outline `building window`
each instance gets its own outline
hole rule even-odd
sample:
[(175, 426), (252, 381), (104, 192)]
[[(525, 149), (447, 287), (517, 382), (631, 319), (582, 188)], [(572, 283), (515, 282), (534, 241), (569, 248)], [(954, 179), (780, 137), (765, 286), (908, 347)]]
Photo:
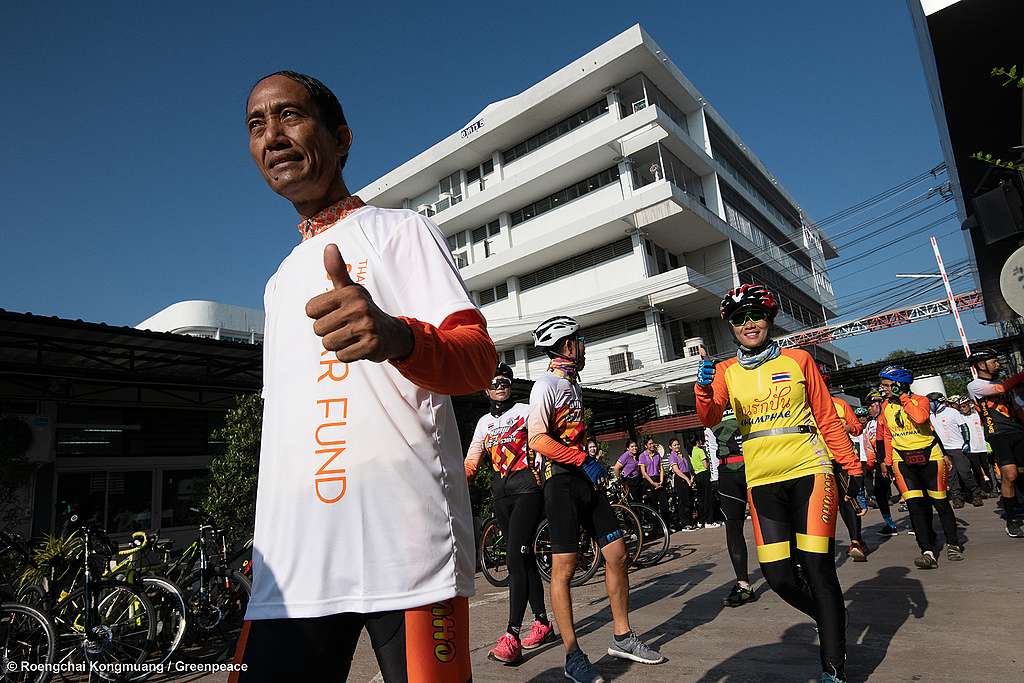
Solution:
[(516, 361), (516, 355), (514, 349), (510, 349), (503, 352), (503, 362), (510, 366), (515, 365)]
[(500, 225), (498, 219), (491, 222), (472, 231), (471, 240), (474, 244), (496, 236), (500, 234)]
[(454, 251), (466, 247), (467, 243), (465, 231), (460, 231), (448, 237), (447, 241), (450, 251)]
[(63, 511), (67, 505), (85, 522), (97, 524), (113, 534), (152, 529), (152, 484), (153, 472), (149, 470), (135, 471), (64, 472), (58, 475), (57, 493), (58, 511)]
[(608, 111), (607, 99), (605, 98), (580, 111), (516, 145), (502, 152), (503, 163), (508, 163), (524, 156), (544, 145), (601, 116)]
[(585, 270), (620, 257), (634, 253), (630, 236), (617, 241), (567, 259), (526, 274), (520, 277), (520, 291), (531, 289), (568, 275)]
[(507, 283), (502, 283), (494, 287), (480, 291), (479, 294), (480, 305), (484, 305), (508, 298), (508, 287)]
[(457, 171), (451, 175), (442, 179), (439, 183), (439, 200), (434, 204), (435, 213), (442, 211), (462, 201), (461, 171)]
[(209, 470), (197, 469), (186, 470), (166, 470), (162, 472), (161, 527), (191, 526), (200, 523), (200, 516), (190, 510), (193, 506), (197, 508), (209, 482)]
[(493, 159), (490, 159), (482, 164), (466, 170), (466, 180), (467, 186), (473, 183), (477, 183), (480, 190), (485, 190), (486, 176), (493, 174)]
[(617, 181), (619, 176), (618, 167), (614, 166), (591, 177), (563, 189), (556, 193), (514, 211), (510, 215), (510, 224), (514, 226), (524, 222), (591, 192)]
[(464, 252), (460, 252), (456, 253), (453, 253), (453, 257), (458, 268), (461, 269), (467, 267), (469, 263), (468, 259), (468, 255)]

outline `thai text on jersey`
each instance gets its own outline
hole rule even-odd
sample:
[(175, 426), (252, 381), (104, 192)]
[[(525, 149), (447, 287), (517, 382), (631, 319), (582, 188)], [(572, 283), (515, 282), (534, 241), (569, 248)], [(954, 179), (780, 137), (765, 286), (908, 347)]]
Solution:
[[(929, 448), (936, 443), (936, 437), (930, 420), (920, 424), (915, 422), (906, 412), (901, 405), (890, 401), (885, 404), (883, 411), (886, 423), (890, 434), (893, 450), (893, 462), (903, 461), (899, 451), (908, 451)], [(922, 396), (914, 395), (907, 399), (917, 405), (922, 402), (927, 403), (927, 398)]]
[(770, 290), (760, 284), (743, 284), (737, 288), (729, 291), (721, 303), (720, 310), (722, 319), (728, 319), (733, 313), (750, 308), (757, 308), (767, 311), (773, 319), (778, 311), (778, 305)]
[(784, 353), (754, 369), (745, 369), (732, 358), (720, 364), (720, 372), (724, 366), (724, 376), (742, 440), (742, 451), (745, 462), (748, 488), (812, 474), (831, 472), (828, 451), (818, 431), (806, 394), (804, 367), (792, 356)]

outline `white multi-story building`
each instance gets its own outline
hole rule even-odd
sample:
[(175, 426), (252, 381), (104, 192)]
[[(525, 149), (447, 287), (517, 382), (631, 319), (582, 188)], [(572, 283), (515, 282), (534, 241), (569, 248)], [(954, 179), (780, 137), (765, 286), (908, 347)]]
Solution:
[(137, 329), (184, 334), (192, 336), (249, 343), (262, 342), (265, 316), (264, 311), (210, 301), (196, 300), (189, 300), (174, 303), (138, 324)]
[[(535, 377), (546, 369), (546, 358), (532, 347), (531, 330), (554, 313), (573, 315), (583, 324), (587, 345), (585, 385), (655, 395), (662, 415), (690, 408), (700, 342), (713, 353), (732, 352), (731, 336), (717, 313), (723, 293), (744, 280), (767, 283), (782, 300), (777, 326), (786, 332), (820, 325), (837, 308), (825, 264), (837, 252), (787, 192), (638, 24), (519, 94), (489, 105), (464, 127), (359, 191), (364, 200), (380, 207), (409, 208), (429, 216), (441, 227), (467, 284), (486, 317), (501, 357), (523, 377)], [(827, 346), (828, 360), (847, 358), (842, 352)]]

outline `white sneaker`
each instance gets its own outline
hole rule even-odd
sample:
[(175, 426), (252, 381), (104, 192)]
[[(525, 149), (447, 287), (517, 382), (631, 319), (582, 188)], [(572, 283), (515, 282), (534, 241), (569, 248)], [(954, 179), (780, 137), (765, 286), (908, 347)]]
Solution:
[(716, 522), (712, 522), (705, 525), (705, 528), (712, 529), (718, 528), (722, 526), (720, 523)]

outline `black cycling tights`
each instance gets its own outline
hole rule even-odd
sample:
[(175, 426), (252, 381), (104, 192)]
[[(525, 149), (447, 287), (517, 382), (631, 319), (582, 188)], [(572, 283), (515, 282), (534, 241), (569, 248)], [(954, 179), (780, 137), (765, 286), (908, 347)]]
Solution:
[(840, 514), (848, 531), (851, 541), (862, 541), (862, 520), (856, 513), (851, 502), (845, 499), (848, 494), (847, 487), (842, 483), (847, 480), (848, 475), (843, 472), (841, 465), (834, 461), (833, 466), (834, 474), (839, 485), (839, 508)]
[(896, 463), (894, 470), (898, 487), (906, 504), (919, 547), (922, 552), (937, 552), (937, 538), (932, 523), (934, 507), (943, 530), (947, 544), (961, 545), (955, 516), (947, 495), (947, 473), (944, 462), (940, 459), (932, 459), (923, 464)]
[(537, 619), (547, 624), (542, 581), (537, 568), (533, 547), (534, 536), (544, 512), (544, 498), (542, 492), (522, 494), (495, 499), (494, 510), (499, 525), (507, 540), (507, 564), (509, 572), (509, 632), (518, 636), (528, 601)]
[(823, 670), (845, 681), (846, 640), (845, 636), (846, 614), (842, 591), (837, 577), (834, 556), (834, 541), (837, 501), (837, 486), (833, 475), (821, 473), (754, 487), (748, 493), (760, 565), (766, 581), (775, 592), (789, 604), (815, 620), (819, 630), (821, 664)]
[(736, 576), (739, 581), (749, 582), (747, 566), (747, 547), (743, 532), (745, 519), (726, 520), (725, 524), (728, 550)]

